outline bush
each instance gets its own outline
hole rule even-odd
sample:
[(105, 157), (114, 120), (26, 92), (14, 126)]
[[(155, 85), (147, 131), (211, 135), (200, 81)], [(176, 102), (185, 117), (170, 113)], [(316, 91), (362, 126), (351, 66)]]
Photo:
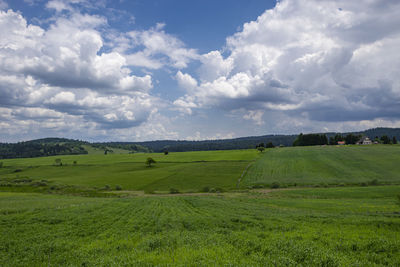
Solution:
[(27, 178), (24, 178), (20, 179), (14, 179), (13, 182), (16, 183), (28, 183), (32, 182), (32, 179)]
[(120, 185), (116, 185), (115, 190), (119, 191), (123, 189), (122, 188)]
[(3, 166), (3, 162), (0, 162), (0, 168), (4, 167)]
[(366, 182), (362, 182), (361, 184), (360, 182), (360, 185), (366, 187), (364, 186), (368, 186), (368, 184)]
[(397, 196), (397, 203), (400, 207), (400, 194), (398, 195)]
[(256, 184), (250, 187), (253, 189), (259, 189), (264, 188), (264, 185), (260, 184)]
[(206, 193), (210, 191), (210, 188), (207, 186), (203, 187), (200, 191), (201, 192)]
[(40, 187), (47, 186), (47, 183), (44, 181), (38, 181), (31, 183), (31, 186), (35, 186), (36, 188), (36, 186)]
[(105, 190), (109, 190), (112, 188), (108, 185), (106, 185), (101, 189)]
[(222, 188), (218, 187), (215, 189), (216, 193), (221, 193), (225, 191), (222, 189)]
[(380, 182), (376, 179), (374, 179), (370, 181), (369, 184), (370, 185), (378, 185), (379, 183)]
[(22, 172), (22, 169), (16, 169), (15, 168), (14, 173), (21, 172)]
[(169, 190), (170, 194), (176, 194), (180, 193), (178, 189), (172, 188), (170, 188), (170, 192)]
[(280, 184), (277, 182), (273, 182), (270, 187), (270, 188), (275, 189), (280, 188)]
[(156, 162), (153, 158), (149, 157), (146, 159), (146, 160), (145, 164), (149, 167), (151, 167), (151, 164), (156, 163)]
[(155, 191), (152, 189), (145, 189), (144, 192), (146, 194), (155, 194)]

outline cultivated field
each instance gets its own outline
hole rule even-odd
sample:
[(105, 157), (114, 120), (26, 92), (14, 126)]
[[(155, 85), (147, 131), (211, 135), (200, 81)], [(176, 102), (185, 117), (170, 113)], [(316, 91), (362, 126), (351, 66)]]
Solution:
[(277, 191), (271, 194), (254, 193), (232, 196), (185, 196), (169, 197), (153, 196), (122, 199), (114, 198), (89, 198), (66, 196), (19, 193), (0, 193), (0, 204), (1, 231), (0, 240), (0, 266), (58, 266), (62, 265), (79, 266), (167, 265), (196, 266), (207, 265), (264, 266), (268, 265), (309, 266), (360, 266), (383, 265), (396, 266), (400, 261), (400, 220), (394, 196), (400, 191), (400, 186), (381, 186), (358, 188), (330, 188)]
[[(268, 149), (262, 154), (253, 150), (173, 153), (168, 154), (129, 154), (64, 156), (27, 159), (4, 160), (0, 175), (0, 266), (172, 266), (223, 266), (397, 266), (400, 261), (400, 207), (396, 196), (400, 194), (400, 168), (397, 163), (400, 158), (400, 146), (379, 146), (313, 147)], [(147, 168), (144, 163), (149, 155), (159, 163)], [(198, 193), (205, 187), (217, 189), (223, 193)], [(171, 187), (186, 194), (168, 194)], [(54, 166), (56, 158), (60, 158), (64, 166)], [(285, 188), (269, 189), (274, 182)], [(116, 190), (114, 185), (120, 185), (123, 190)]]
[(376, 179), (379, 183), (392, 184), (400, 184), (400, 146), (396, 145), (373, 145), (371, 146), (325, 146), (303, 147), (292, 147), (288, 148), (272, 149), (265, 152), (263, 157), (250, 167), (244, 180), (243, 181), (244, 185), (264, 184), (268, 185), (275, 182), (285, 185), (313, 185), (317, 184), (324, 185), (355, 184), (368, 183)]

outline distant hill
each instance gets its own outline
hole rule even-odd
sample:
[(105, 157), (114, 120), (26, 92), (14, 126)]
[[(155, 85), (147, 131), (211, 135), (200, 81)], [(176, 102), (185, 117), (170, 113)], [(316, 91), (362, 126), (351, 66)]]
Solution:
[[(62, 138), (46, 138), (10, 144), (6, 143), (0, 143), (0, 159), (7, 158), (33, 157), (59, 155), (78, 154), (83, 154), (120, 153), (151, 152), (160, 152), (167, 151), (172, 152), (195, 151), (245, 149), (254, 148), (261, 143), (265, 144), (271, 142), (276, 146), (282, 145), (291, 147), (298, 135), (265, 135), (263, 136), (254, 136), (229, 139), (196, 141), (176, 140), (163, 140), (140, 142), (106, 142), (90, 143), (85, 141)], [(368, 129), (364, 131), (339, 133), (335, 132), (321, 133), (326, 134), (328, 138), (337, 134), (346, 135), (350, 133), (358, 135), (365, 135), (372, 139), (386, 135), (392, 138), (394, 135), (400, 141), (400, 128), (381, 128)]]

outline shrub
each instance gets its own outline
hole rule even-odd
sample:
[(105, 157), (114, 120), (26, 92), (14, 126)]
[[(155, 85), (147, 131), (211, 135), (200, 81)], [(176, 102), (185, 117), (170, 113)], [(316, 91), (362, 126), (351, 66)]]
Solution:
[(360, 185), (363, 186), (367, 186), (369, 185), (365, 182), (361, 182)]
[(73, 165), (77, 165), (77, 161), (73, 161)]
[(155, 191), (152, 189), (145, 189), (144, 192), (146, 194), (155, 194)]
[(169, 190), (170, 194), (176, 194), (180, 193), (178, 189), (172, 188), (170, 188), (170, 192)]
[(23, 171), (20, 169), (16, 169), (15, 168), (14, 173), (21, 172)]
[(31, 186), (37, 186), (42, 187), (43, 186), (47, 186), (47, 183), (44, 181), (37, 181), (32, 183), (31, 182)]
[(0, 168), (4, 167), (3, 166), (3, 162), (0, 162)]
[(206, 193), (210, 191), (210, 188), (207, 186), (204, 187), (199, 191), (202, 192)]
[(264, 185), (260, 184), (256, 184), (254, 185), (250, 188), (257, 189), (264, 188)]
[(123, 189), (122, 188), (120, 185), (116, 185), (115, 190), (119, 191)]
[(374, 179), (370, 181), (369, 184), (372, 185), (378, 185), (379, 183), (380, 182), (376, 179)]
[(397, 196), (397, 203), (400, 207), (400, 194), (398, 195)]
[(281, 185), (277, 182), (273, 182), (270, 187), (270, 188), (275, 189), (279, 188), (280, 186)]
[(156, 163), (156, 162), (153, 158), (149, 157), (146, 159), (146, 160), (145, 164), (149, 167), (151, 167), (151, 164)]
[(105, 190), (109, 190), (112, 188), (108, 185), (106, 185), (101, 189)]
[(216, 193), (221, 193), (225, 191), (221, 188), (219, 187), (218, 187), (216, 188), (215, 189)]
[(214, 188), (210, 188), (209, 192), (212, 193), (216, 193), (216, 189)]

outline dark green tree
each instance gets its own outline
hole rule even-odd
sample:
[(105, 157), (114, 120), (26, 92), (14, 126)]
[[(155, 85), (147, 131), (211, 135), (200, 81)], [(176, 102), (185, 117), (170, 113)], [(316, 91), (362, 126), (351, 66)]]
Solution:
[(62, 160), (60, 158), (56, 158), (55, 161), (55, 165), (62, 166)]
[(149, 157), (146, 159), (146, 160), (145, 164), (149, 167), (151, 167), (152, 164), (156, 163), (156, 162), (153, 158)]
[(392, 141), (393, 144), (397, 144), (397, 140), (396, 136), (393, 136)]
[(274, 148), (274, 146), (272, 142), (270, 142), (266, 144), (266, 148)]
[(382, 135), (384, 136), (381, 136), (380, 140), (384, 143), (382, 144), (390, 144), (391, 142), (390, 138), (386, 135)]

